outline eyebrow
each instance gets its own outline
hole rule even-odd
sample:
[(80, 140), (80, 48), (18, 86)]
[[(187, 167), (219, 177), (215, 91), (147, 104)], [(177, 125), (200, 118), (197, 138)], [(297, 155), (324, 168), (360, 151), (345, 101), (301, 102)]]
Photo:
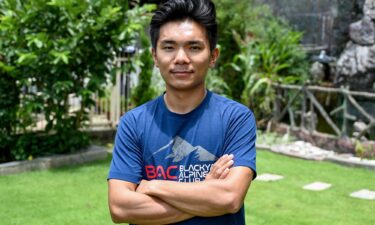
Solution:
[[(204, 43), (203, 41), (197, 40), (191, 40), (193, 41), (188, 41), (187, 44), (192, 45), (197, 45), (195, 44), (203, 45)], [(176, 44), (177, 42), (173, 40), (162, 40), (160, 44), (162, 45), (171, 44)]]
[(203, 41), (195, 40), (193, 41), (188, 41), (188, 44), (192, 45), (199, 44), (197, 45), (202, 45), (205, 43)]
[(174, 44), (177, 42), (170, 40), (164, 40), (160, 42), (161, 45), (165, 44), (163, 45), (168, 44)]

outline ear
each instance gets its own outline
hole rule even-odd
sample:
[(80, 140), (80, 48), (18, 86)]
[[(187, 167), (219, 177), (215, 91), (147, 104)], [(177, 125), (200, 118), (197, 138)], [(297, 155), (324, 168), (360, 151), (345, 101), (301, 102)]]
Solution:
[(210, 62), (210, 66), (212, 69), (215, 65), (220, 53), (218, 48), (216, 48), (212, 51), (211, 56)]
[(152, 55), (154, 63), (156, 67), (159, 67), (158, 62), (156, 55), (156, 49), (152, 48)]

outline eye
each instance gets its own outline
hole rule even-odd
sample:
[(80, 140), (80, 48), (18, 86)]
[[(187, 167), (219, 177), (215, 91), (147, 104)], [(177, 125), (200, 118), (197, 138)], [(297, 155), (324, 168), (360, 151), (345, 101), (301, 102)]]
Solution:
[(167, 46), (163, 46), (162, 49), (168, 51), (170, 51), (174, 49), (174, 47), (173, 46), (165, 45)]
[(202, 48), (201, 47), (197, 45), (194, 45), (190, 47), (190, 50), (195, 51), (200, 51)]

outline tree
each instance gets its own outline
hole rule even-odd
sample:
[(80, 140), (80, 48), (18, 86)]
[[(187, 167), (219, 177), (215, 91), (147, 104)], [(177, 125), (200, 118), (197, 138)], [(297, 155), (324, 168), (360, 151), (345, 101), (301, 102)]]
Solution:
[[(88, 118), (88, 110), (94, 103), (92, 97), (94, 93), (104, 94), (104, 87), (113, 68), (111, 64), (116, 55), (116, 50), (125, 45), (134, 44), (138, 33), (143, 29), (143, 23), (149, 19), (147, 12), (151, 9), (148, 5), (128, 10), (128, 1), (124, 0), (53, 0), (49, 1), (39, 0), (2, 0), (0, 4), (0, 51), (3, 59), (2, 68), (6, 66), (7, 70), (3, 69), (1, 82), (11, 83), (16, 93), (11, 108), (17, 111), (9, 121), (21, 121), (21, 125), (13, 124), (11, 129), (0, 127), (0, 130), (7, 130), (7, 135), (13, 138), (12, 145), (12, 159), (22, 159), (34, 154), (53, 151), (58, 153), (71, 152), (88, 144), (88, 138), (82, 130)], [(43, 113), (47, 123), (45, 130), (40, 134), (30, 133), (27, 128), (34, 123), (32, 116), (35, 113)], [(71, 111), (69, 101), (70, 97), (79, 98), (81, 108)], [(21, 128), (21, 136), (15, 133), (15, 126)], [(0, 103), (8, 97), (1, 95)], [(35, 143), (36, 138), (42, 143)], [(9, 152), (11, 149), (1, 149)], [(4, 148), (1, 142), (0, 147)]]

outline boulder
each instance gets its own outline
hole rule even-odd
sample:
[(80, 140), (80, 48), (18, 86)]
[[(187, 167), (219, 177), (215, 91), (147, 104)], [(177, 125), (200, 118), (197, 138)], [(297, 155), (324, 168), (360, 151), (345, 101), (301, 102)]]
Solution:
[(349, 31), (350, 39), (355, 43), (361, 45), (371, 45), (375, 44), (375, 25), (371, 18), (369, 16), (365, 16), (359, 21), (351, 24), (350, 27)]
[(365, 16), (369, 16), (371, 19), (375, 20), (375, 0), (366, 0), (364, 4), (363, 11)]
[(375, 45), (369, 46), (362, 46), (349, 42), (346, 48), (340, 57), (337, 63), (338, 69), (337, 73), (341, 75), (350, 76), (355, 76), (356, 74), (360, 74), (365, 73), (369, 70), (375, 70)]
[(323, 80), (325, 76), (324, 66), (323, 64), (318, 62), (314, 62), (311, 67), (310, 69), (311, 81), (314, 84), (318, 84), (323, 81)]
[(373, 91), (373, 88), (375, 80), (375, 45), (369, 46), (363, 46), (349, 42), (346, 48), (340, 57), (337, 63), (336, 83), (339, 84), (345, 83), (350, 85), (351, 89), (358, 90), (369, 91)]
[(366, 123), (365, 123), (361, 121), (356, 121), (354, 124), (354, 129), (355, 131), (360, 133), (361, 132), (366, 129), (367, 126)]

